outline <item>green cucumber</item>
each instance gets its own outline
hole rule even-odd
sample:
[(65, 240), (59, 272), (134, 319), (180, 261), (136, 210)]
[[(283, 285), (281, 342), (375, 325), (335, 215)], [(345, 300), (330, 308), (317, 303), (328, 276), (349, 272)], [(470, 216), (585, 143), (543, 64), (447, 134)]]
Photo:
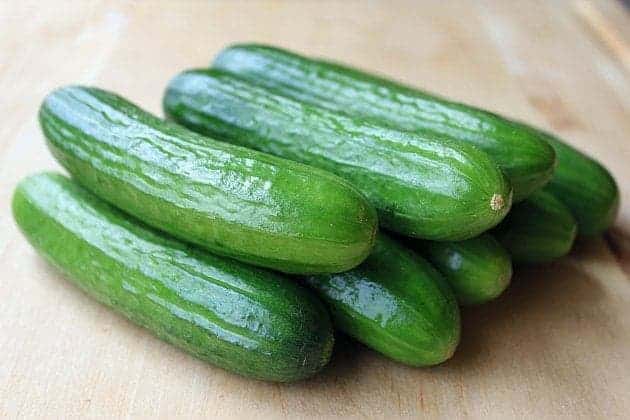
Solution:
[(329, 306), (335, 327), (371, 348), (394, 360), (413, 366), (435, 365), (450, 358), (458, 345), (460, 334), (460, 319), (458, 306), (452, 291), (440, 274), (422, 258), (383, 234), (379, 234), (372, 254), (358, 267), (345, 273), (309, 276), (307, 282)]
[(515, 263), (544, 263), (557, 259), (569, 253), (576, 237), (577, 229), (576, 221), (567, 207), (545, 188), (536, 192), (523, 202), (515, 204), (511, 212), (499, 226), (495, 229), (494, 234), (501, 244), (507, 249)]
[(269, 46), (244, 44), (226, 48), (214, 60), (213, 67), (236, 74), (256, 84), (272, 89), (282, 95), (314, 105), (381, 123), (397, 129), (403, 129), (426, 135), (437, 135), (474, 145), (489, 154), (504, 171), (514, 190), (514, 202), (519, 201), (544, 185), (551, 178), (555, 163), (554, 151), (548, 144), (518, 123), (486, 111), (442, 98), (381, 77), (335, 63), (310, 58)]
[(579, 235), (590, 236), (601, 234), (613, 224), (619, 208), (619, 189), (610, 172), (599, 163), (548, 133), (542, 133), (547, 141), (555, 148), (558, 164), (553, 177), (546, 188), (567, 206), (577, 221)]
[(509, 254), (492, 235), (486, 233), (465, 241), (455, 242), (417, 241), (412, 246), (442, 273), (453, 289), (460, 305), (475, 305), (485, 303), (497, 297), (509, 286), (512, 274), (512, 262)]
[(309, 377), (321, 369), (329, 360), (333, 343), (332, 326), (324, 305), (307, 290), (275, 273), (200, 251), (148, 228), (130, 218), (66, 177), (56, 174), (45, 173), (31, 176), (21, 181), (15, 191), (12, 204), (14, 217), (19, 227), (33, 247), (89, 295), (162, 338), (199, 358), (238, 374), (270, 381), (292, 381)]
[(84, 186), (105, 200), (151, 225), (177, 237), (197, 244), (214, 253), (283, 272), (308, 274), (345, 271), (359, 264), (368, 254), (373, 244), (377, 223), (375, 211), (357, 189), (333, 174), (273, 156), (206, 138), (173, 123), (161, 120), (113, 93), (86, 87), (66, 87), (49, 94), (40, 108), (39, 120), (53, 155)]
[(164, 110), (169, 117), (193, 130), (236, 144), (315, 166), (344, 177), (364, 193), (378, 211), (380, 223), (388, 229), (409, 236), (438, 240), (461, 240), (476, 236), (499, 223), (511, 206), (511, 188), (500, 170), (486, 154), (469, 145), (437, 140), (378, 126), (282, 97), (223, 71), (206, 69), (184, 72), (171, 81), (164, 96)]

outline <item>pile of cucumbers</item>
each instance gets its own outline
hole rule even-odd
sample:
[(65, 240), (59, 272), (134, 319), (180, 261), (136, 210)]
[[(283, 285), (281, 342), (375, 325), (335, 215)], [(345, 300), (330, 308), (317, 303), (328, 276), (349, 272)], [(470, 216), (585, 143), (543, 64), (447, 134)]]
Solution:
[(546, 263), (569, 253), (576, 235), (599, 235), (613, 223), (619, 203), (618, 187), (609, 172), (600, 164), (547, 133), (483, 110), (447, 100), (352, 68), (263, 45), (235, 45), (220, 52), (210, 68), (182, 72), (169, 83), (163, 98), (165, 121), (113, 93), (92, 87), (68, 86), (49, 93), (40, 108), (39, 121), (51, 153), (70, 174), (42, 173), (27, 177), (16, 187), (12, 206), (16, 222), (33, 247), (88, 294), (171, 343), (210, 363), (249, 377), (273, 381), (292, 381), (310, 377), (328, 364), (333, 348), (335, 328), (392, 359), (412, 366), (431, 366), (451, 358), (460, 340), (460, 305), (478, 305), (498, 297), (509, 285), (514, 263)]

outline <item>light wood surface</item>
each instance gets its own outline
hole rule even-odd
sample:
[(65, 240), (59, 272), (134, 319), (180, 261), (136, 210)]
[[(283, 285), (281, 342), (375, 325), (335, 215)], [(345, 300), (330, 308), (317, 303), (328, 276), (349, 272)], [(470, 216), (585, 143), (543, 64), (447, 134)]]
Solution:
[[(619, 52), (627, 45), (630, 20), (620, 4), (596, 0), (586, 7), (569, 1), (544, 1), (277, 2), (109, 1), (30, 2), (0, 1), (0, 353), (0, 418), (128, 417), (193, 418), (395, 417), (492, 418), (629, 418), (630, 403), (630, 79)], [(614, 230), (606, 237), (578, 244), (571, 256), (549, 266), (517, 270), (512, 288), (495, 303), (464, 311), (462, 343), (453, 360), (432, 369), (413, 369), (394, 363), (342, 338), (330, 367), (311, 381), (282, 385), (249, 381), (200, 362), (159, 340), (86, 297), (37, 256), (17, 231), (10, 214), (10, 196), (17, 181), (28, 173), (58, 167), (47, 151), (35, 117), (40, 101), (50, 89), (69, 83), (94, 84), (120, 93), (159, 114), (161, 93), (169, 78), (185, 68), (205, 66), (223, 46), (238, 41), (268, 42), (307, 53), (339, 59), (469, 103), (475, 104), (548, 128), (602, 161), (613, 171), (622, 191), (622, 208)], [(597, 17), (589, 22), (588, 7), (595, 7)]]

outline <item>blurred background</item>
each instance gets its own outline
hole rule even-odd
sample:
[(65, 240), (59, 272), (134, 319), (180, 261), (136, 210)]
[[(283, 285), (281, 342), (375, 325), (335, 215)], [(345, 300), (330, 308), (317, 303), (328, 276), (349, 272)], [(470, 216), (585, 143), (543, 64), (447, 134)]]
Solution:
[[(630, 409), (630, 333), (630, 279), (630, 19), (627, 7), (619, 0), (443, 1), (34, 1), (1, 0), (0, 5), (0, 246), (2, 261), (0, 299), (0, 417), (216, 417), (416, 417), (423, 414), (441, 417), (624, 417)], [(288, 386), (247, 381), (196, 361), (89, 301), (42, 262), (19, 235), (9, 215), (10, 196), (16, 181), (31, 172), (58, 167), (46, 149), (37, 124), (37, 109), (44, 96), (58, 85), (87, 84), (113, 90), (161, 116), (161, 94), (169, 79), (186, 68), (207, 66), (215, 55), (228, 44), (248, 41), (266, 43), (351, 64), (463, 102), (473, 104), (550, 130), (601, 161), (612, 170), (621, 188), (622, 206), (616, 226), (607, 237), (579, 246), (570, 257), (549, 267), (523, 270), (504, 299), (484, 307), (467, 310), (461, 349), (453, 360), (434, 369), (414, 370), (389, 362), (362, 348), (342, 346), (332, 369), (307, 383)]]

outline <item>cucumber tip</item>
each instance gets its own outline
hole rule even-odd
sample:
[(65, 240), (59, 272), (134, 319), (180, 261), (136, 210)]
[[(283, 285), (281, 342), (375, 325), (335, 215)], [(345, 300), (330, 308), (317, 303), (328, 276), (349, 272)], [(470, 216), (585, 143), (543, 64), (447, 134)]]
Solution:
[(505, 205), (505, 202), (503, 197), (501, 194), (495, 193), (491, 198), (490, 202), (490, 206), (492, 210), (497, 211), (501, 210)]

